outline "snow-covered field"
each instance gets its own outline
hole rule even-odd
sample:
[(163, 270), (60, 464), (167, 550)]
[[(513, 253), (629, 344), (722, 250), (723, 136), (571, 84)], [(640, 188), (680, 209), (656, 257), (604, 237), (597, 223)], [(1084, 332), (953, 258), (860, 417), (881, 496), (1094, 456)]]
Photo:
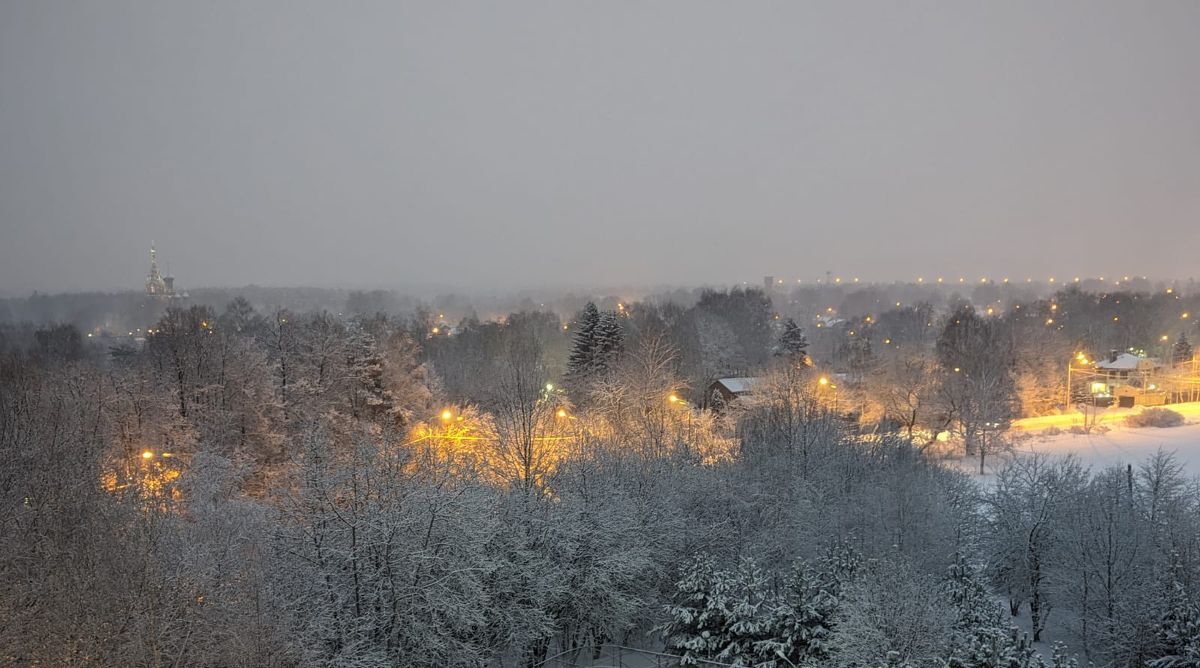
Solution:
[[(1118, 464), (1139, 464), (1159, 449), (1174, 453), (1176, 459), (1189, 475), (1200, 476), (1200, 402), (1165, 406), (1185, 417), (1185, 424), (1171, 428), (1131, 427), (1124, 422), (1126, 417), (1143, 409), (1112, 409), (1101, 412), (1098, 427), (1090, 433), (1072, 433), (1071, 428), (1083, 423), (1082, 415), (1076, 414), (1025, 419), (1016, 422), (1010, 435), (1014, 442), (1012, 455), (989, 456), (986, 468), (990, 473), (982, 478), (985, 482), (991, 478), (991, 472), (1004, 465), (1008, 457), (1031, 453), (1055, 455), (1075, 455), (1085, 465), (1095, 470)], [(979, 461), (972, 457), (951, 459), (952, 465), (970, 473), (978, 474)]]
[(1116, 464), (1139, 463), (1159, 449), (1174, 452), (1177, 460), (1190, 475), (1200, 475), (1200, 421), (1192, 421), (1181, 426), (1169, 428), (1132, 428), (1118, 424), (1111, 425), (1109, 431), (1103, 433), (1077, 434), (1066, 432), (1051, 436), (1032, 434), (1024, 436), (1015, 444), (1015, 451), (1066, 455), (1074, 454), (1085, 464), (1097, 469)]

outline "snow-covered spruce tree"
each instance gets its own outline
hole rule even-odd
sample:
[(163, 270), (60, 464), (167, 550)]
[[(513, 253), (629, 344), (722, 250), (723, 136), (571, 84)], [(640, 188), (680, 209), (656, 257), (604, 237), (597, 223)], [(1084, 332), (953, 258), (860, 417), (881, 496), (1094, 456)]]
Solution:
[(786, 358), (796, 364), (804, 364), (807, 358), (807, 352), (808, 342), (801, 328), (794, 319), (789, 317), (783, 322), (782, 331), (779, 336), (776, 354)]
[(681, 578), (677, 581), (672, 604), (666, 608), (671, 620), (657, 628), (665, 642), (667, 651), (680, 656), (680, 664), (684, 666), (698, 665), (698, 660), (715, 657), (727, 644), (726, 633), (730, 620), (729, 584), (727, 574), (716, 570), (714, 559), (709, 555), (700, 555), (684, 565)]
[(1067, 655), (1063, 647), (1056, 643), (1053, 648), (1052, 662), (1048, 665), (1033, 647), (1028, 636), (1015, 627), (1011, 627), (1007, 633), (979, 639), (966, 651), (951, 657), (945, 663), (946, 668), (1076, 668), (1077, 663), (1075, 659)]
[(601, 316), (594, 303), (588, 302), (576, 320), (578, 325), (574, 334), (572, 348), (568, 358), (567, 367), (568, 376), (581, 380), (587, 377), (592, 371), (595, 365), (596, 349), (596, 332)]
[(606, 374), (614, 370), (624, 347), (624, 339), (617, 313), (613, 311), (605, 311), (601, 315), (595, 331), (595, 354), (593, 366), (594, 372), (600, 375)]
[(857, 560), (846, 550), (822, 561), (820, 570), (798, 560), (779, 591), (772, 591), (761, 568), (753, 560), (744, 560), (736, 574), (717, 570), (711, 557), (701, 557), (689, 563), (676, 586), (675, 603), (667, 609), (672, 621), (659, 628), (670, 652), (680, 655), (682, 665), (695, 665), (702, 659), (761, 668), (783, 668), (831, 659), (829, 642), (838, 605), (838, 595), (857, 568)]
[(355, 323), (348, 329), (345, 343), (346, 411), (351, 417), (375, 420), (385, 416), (390, 412), (392, 405), (390, 393), (385, 389), (383, 382), (383, 358), (379, 351), (378, 341), (359, 323)]
[(1165, 609), (1158, 631), (1158, 648), (1157, 657), (1147, 662), (1148, 668), (1200, 668), (1200, 607), (1193, 601), (1177, 578), (1173, 577), (1167, 594)]
[(732, 590), (728, 599), (728, 624), (722, 636), (725, 644), (715, 656), (716, 661), (737, 665), (757, 666), (772, 668), (776, 665), (767, 653), (767, 662), (763, 662), (762, 644), (773, 642), (773, 620), (770, 613), (773, 603), (769, 598), (766, 578), (762, 570), (753, 560), (745, 559), (741, 562), (738, 572), (732, 576)]
[[(1033, 648), (1027, 634), (1021, 633), (1018, 628), (1005, 623), (1002, 609), (990, 596), (978, 570), (960, 555), (950, 568), (942, 589), (943, 596), (956, 611), (950, 658), (946, 662), (947, 668), (1044, 668), (1047, 664)], [(1052, 668), (1074, 668), (1076, 662), (1073, 657), (1068, 657), (1061, 645), (1056, 644), (1051, 664)]]
[(835, 593), (840, 586), (832, 573), (818, 571), (803, 561), (797, 561), (788, 576), (782, 595), (770, 609), (770, 638), (756, 643), (755, 648), (758, 661), (755, 665), (765, 668), (778, 668), (826, 661), (829, 657), (829, 639), (838, 602)]
[(831, 543), (820, 560), (819, 569), (825, 587), (832, 596), (839, 599), (847, 585), (853, 582), (858, 575), (863, 565), (862, 555), (851, 543), (853, 536), (847, 540), (838, 540)]
[(981, 633), (991, 633), (1006, 626), (1000, 607), (991, 597), (978, 570), (960, 554), (955, 563), (949, 567), (946, 580), (943, 584), (943, 592), (949, 603), (957, 610), (956, 629), (965, 635), (977, 635)]

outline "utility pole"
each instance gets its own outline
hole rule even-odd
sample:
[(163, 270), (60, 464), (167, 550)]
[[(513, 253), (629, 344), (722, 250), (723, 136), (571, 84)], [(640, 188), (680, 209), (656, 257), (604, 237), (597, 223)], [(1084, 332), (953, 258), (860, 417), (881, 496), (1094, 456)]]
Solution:
[(1072, 363), (1070, 359), (1068, 362), (1066, 390), (1065, 389), (1066, 394), (1064, 404), (1064, 411), (1069, 410), (1071, 405), (1072, 373)]

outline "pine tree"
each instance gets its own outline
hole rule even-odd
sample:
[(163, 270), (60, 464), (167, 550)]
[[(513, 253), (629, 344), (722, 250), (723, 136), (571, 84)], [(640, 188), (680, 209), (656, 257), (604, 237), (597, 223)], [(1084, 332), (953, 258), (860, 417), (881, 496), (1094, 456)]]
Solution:
[(392, 397), (383, 384), (383, 359), (376, 339), (359, 324), (355, 323), (348, 331), (345, 346), (349, 414), (355, 417), (376, 418), (390, 411), (392, 407)]
[(779, 336), (777, 354), (785, 357), (792, 358), (798, 363), (802, 363), (808, 358), (806, 353), (808, 342), (802, 329), (793, 318), (787, 318), (783, 324), (783, 330)]
[(847, 361), (850, 368), (860, 373), (867, 371), (874, 362), (874, 354), (869, 337), (864, 336), (853, 338), (848, 342)]
[(1174, 345), (1172, 352), (1172, 362), (1177, 364), (1182, 362), (1186, 362), (1191, 360), (1193, 356), (1193, 349), (1184, 332), (1181, 332), (1178, 339)]
[(840, 586), (833, 573), (819, 572), (804, 562), (797, 561), (788, 577), (782, 599), (771, 610), (771, 638), (756, 644), (758, 665), (770, 668), (799, 665), (820, 664), (828, 660), (830, 653), (829, 643), (838, 601), (834, 593)]
[(601, 318), (600, 314), (594, 303), (588, 302), (577, 319), (578, 327), (574, 336), (573, 346), (568, 359), (567, 367), (568, 375), (577, 378), (584, 378), (594, 370), (596, 355), (596, 331)]
[[(1034, 649), (1028, 635), (1020, 632), (1018, 628), (1005, 625), (1003, 612), (998, 604), (992, 599), (977, 570), (960, 555), (950, 569), (941, 592), (956, 611), (952, 652), (945, 665), (949, 668), (1047, 668), (1047, 664)], [(1076, 668), (1075, 658), (1067, 656), (1062, 646), (1056, 644), (1053, 649), (1053, 657), (1049, 668)]]
[(960, 554), (955, 563), (951, 565), (942, 587), (942, 594), (956, 611), (954, 630), (955, 645), (960, 648), (969, 648), (978, 644), (981, 640), (1002, 637), (1008, 635), (1001, 608), (991, 597), (976, 568)]
[(728, 622), (722, 637), (723, 645), (715, 658), (719, 661), (735, 665), (759, 666), (763, 668), (774, 668), (775, 663), (768, 647), (775, 643), (773, 618), (770, 612), (773, 604), (768, 598), (767, 581), (760, 567), (753, 560), (743, 560), (729, 593)]
[(838, 540), (830, 544), (825, 555), (820, 559), (819, 569), (827, 584), (824, 585), (834, 597), (840, 597), (846, 586), (854, 581), (862, 567), (862, 556), (852, 544), (853, 535), (850, 539)]
[(623, 349), (623, 335), (617, 314), (613, 311), (606, 311), (601, 314), (595, 330), (595, 352), (593, 369), (596, 373), (603, 374), (613, 370)]
[(700, 660), (715, 657), (727, 644), (725, 634), (729, 624), (728, 580), (726, 574), (716, 570), (712, 556), (702, 555), (685, 564), (682, 577), (677, 583), (673, 599), (675, 603), (666, 608), (670, 621), (657, 628), (665, 641), (667, 652), (679, 655), (681, 666), (697, 666)]
[(955, 563), (949, 567), (947, 578), (943, 586), (943, 591), (957, 611), (957, 627), (966, 630), (1002, 625), (1003, 617), (999, 605), (991, 598), (977, 568), (972, 565), (960, 554)]
[(1157, 658), (1147, 662), (1148, 668), (1200, 668), (1200, 608), (1192, 601), (1178, 579), (1173, 577), (1165, 611), (1159, 627), (1158, 636), (1160, 648)]
[[(989, 634), (978, 637), (969, 648), (952, 656), (946, 663), (947, 668), (1047, 668), (1039, 653), (1035, 650), (1027, 634), (1022, 634), (1018, 628), (1012, 627), (1007, 632), (996, 634)], [(1056, 645), (1053, 668), (1074, 668), (1075, 664), (1074, 659), (1069, 659)]]

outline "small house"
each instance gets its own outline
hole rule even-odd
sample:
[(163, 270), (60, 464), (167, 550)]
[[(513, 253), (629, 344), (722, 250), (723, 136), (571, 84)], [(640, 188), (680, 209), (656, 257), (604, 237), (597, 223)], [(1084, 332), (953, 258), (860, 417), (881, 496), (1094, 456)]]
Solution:
[(1165, 401), (1165, 397), (1158, 389), (1155, 380), (1161, 366), (1157, 359), (1113, 351), (1107, 357), (1096, 362), (1095, 367), (1097, 375), (1092, 384), (1093, 395), (1105, 395), (1117, 398), (1118, 404), (1125, 407), (1136, 405), (1156, 405)]
[(735, 400), (753, 393), (756, 387), (761, 384), (762, 379), (755, 377), (732, 377), (718, 379), (709, 385), (706, 395), (708, 406), (715, 408), (726, 405)]

